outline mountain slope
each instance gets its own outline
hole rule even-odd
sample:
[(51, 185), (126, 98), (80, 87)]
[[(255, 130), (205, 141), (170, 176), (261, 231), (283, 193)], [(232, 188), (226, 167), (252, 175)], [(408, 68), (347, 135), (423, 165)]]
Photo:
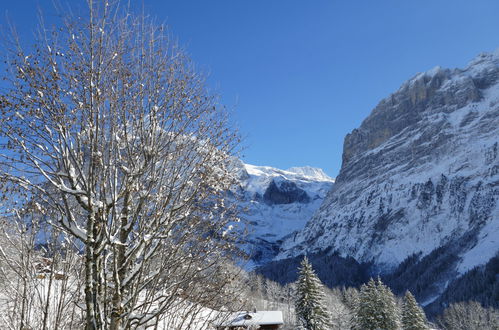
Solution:
[(439, 67), (417, 75), (402, 85), (399, 90), (380, 102), (359, 127), (345, 137), (342, 168), (334, 186), (319, 209), (300, 233), (285, 240), (276, 259), (282, 259), (302, 254), (327, 250), (337, 251), (343, 256), (350, 256), (361, 262), (374, 261), (380, 271), (389, 272), (412, 254), (426, 255), (442, 246), (452, 246), (452, 253), (458, 258), (448, 268), (450, 276), (456, 276), (491, 259), (499, 250), (499, 53), (481, 54), (464, 69), (443, 69)]
[(239, 207), (243, 225), (240, 229), (247, 231), (243, 248), (250, 254), (252, 261), (248, 268), (261, 264), (273, 258), (277, 252), (280, 241), (287, 235), (304, 228), (306, 222), (319, 207), (327, 193), (332, 187), (334, 180), (328, 176), (320, 169), (309, 167), (296, 167), (286, 170), (282, 170), (266, 166), (255, 166), (238, 162), (239, 179), (240, 185), (234, 196)]

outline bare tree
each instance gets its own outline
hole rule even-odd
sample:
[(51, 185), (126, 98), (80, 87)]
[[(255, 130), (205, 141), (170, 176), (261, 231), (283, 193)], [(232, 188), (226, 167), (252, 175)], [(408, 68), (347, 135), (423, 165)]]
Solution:
[(463, 302), (451, 304), (443, 313), (439, 318), (438, 323), (443, 329), (450, 330), (497, 330), (499, 327), (499, 311), (495, 310), (492, 308), (484, 308), (478, 302), (470, 301), (468, 302)]
[(331, 319), (331, 329), (336, 329), (340, 330), (345, 329), (350, 329), (352, 324), (351, 325), (351, 321), (353, 316), (353, 312), (343, 301), (343, 294), (342, 290), (338, 288), (330, 289), (326, 288), (326, 295), (328, 310), (330, 311)]
[[(29, 214), (16, 214), (16, 218), (4, 218), (1, 223), (0, 230), (0, 303), (2, 307), (2, 313), (0, 317), (0, 324), (9, 329), (40, 329), (63, 328), (77, 328), (82, 326), (82, 315), (80, 305), (83, 301), (80, 289), (82, 282), (81, 270), (83, 265), (80, 256), (71, 242), (66, 240), (58, 241), (55, 237), (59, 234), (57, 230), (51, 232), (44, 229), (39, 216), (30, 212)], [(38, 235), (52, 235), (51, 243), (36, 247)]]
[(129, 11), (107, 1), (88, 0), (88, 14), (73, 17), (50, 29), (40, 26), (38, 40), (33, 48), (24, 48), (14, 35), (8, 48), (10, 74), (6, 79), (9, 87), (0, 97), (0, 175), (4, 183), (4, 194), (14, 194), (19, 203), (11, 208), (19, 209), (36, 198), (36, 208), (49, 219), (50, 224), (81, 245), (84, 256), (85, 325), (87, 329), (123, 329), (156, 324), (171, 311), (188, 306), (194, 310), (207, 301), (215, 308), (226, 303), (222, 294), (235, 275), (220, 267), (221, 262), (230, 259), (234, 246), (229, 224), (236, 219), (224, 196), (235, 180), (230, 168), (230, 158), (238, 139), (227, 120), (227, 112), (206, 89), (203, 77), (199, 75), (186, 55), (171, 39), (163, 26), (156, 26), (144, 17), (134, 17)]

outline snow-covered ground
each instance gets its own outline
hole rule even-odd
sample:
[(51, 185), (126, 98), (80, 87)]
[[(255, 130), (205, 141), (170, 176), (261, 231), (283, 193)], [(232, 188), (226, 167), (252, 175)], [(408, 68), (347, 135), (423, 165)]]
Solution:
[[(21, 300), (21, 292), (10, 291), (11, 295), (6, 295), (6, 290), (0, 290), (0, 330), (19, 329), (21, 325), (20, 320), (24, 319), (24, 329), (42, 329), (45, 323), (49, 329), (55, 329), (56, 324), (63, 329), (76, 329), (74, 324), (81, 324), (84, 308), (82, 287), (78, 286), (73, 278), (67, 278), (60, 280), (45, 278), (41, 274), (36, 277), (27, 279), (30, 284), (27, 290), (26, 301)], [(162, 315), (159, 321), (154, 318), (148, 323), (136, 329), (144, 329), (151, 327), (160, 330), (204, 330), (213, 329), (216, 324), (222, 323), (230, 317), (231, 313), (218, 311), (190, 303), (184, 300), (179, 300), (170, 310)]]

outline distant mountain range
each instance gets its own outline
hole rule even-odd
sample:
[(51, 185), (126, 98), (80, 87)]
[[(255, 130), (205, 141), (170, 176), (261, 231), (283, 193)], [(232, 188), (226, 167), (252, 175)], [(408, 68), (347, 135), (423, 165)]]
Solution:
[[(393, 287), (401, 287), (402, 282), (414, 291), (420, 302), (437, 309), (447, 302), (438, 300), (445, 296), (448, 302), (457, 299), (445, 291), (473, 272), (494, 272), (499, 246), (499, 52), (478, 55), (465, 69), (445, 69), (438, 67), (417, 75), (406, 82), (394, 93), (381, 101), (359, 127), (345, 137), (341, 170), (334, 184), (324, 179), (320, 170), (292, 169), (295, 175), (308, 175), (316, 181), (309, 187), (322, 187), (317, 190), (293, 183), (296, 177), (287, 176), (274, 169), (265, 172), (258, 167), (246, 167), (247, 176), (242, 187), (248, 197), (245, 202), (251, 206), (254, 200), (263, 207), (261, 216), (254, 212), (248, 219), (254, 220), (257, 229), (255, 239), (269, 238), (277, 255), (270, 254), (259, 263), (264, 263), (271, 257), (275, 260), (264, 267), (277, 266), (304, 254), (333, 255), (339, 258), (353, 258), (359, 263), (370, 265), (370, 273), (382, 273)], [(497, 297), (499, 303), (499, 276), (492, 276), (479, 292), (462, 294), (467, 300), (484, 294), (484, 290)], [(309, 200), (295, 188), (299, 188), (311, 195)], [(288, 199), (280, 197), (278, 191), (289, 193)]]
[(244, 248), (251, 256), (251, 261), (246, 268), (251, 268), (264, 264), (274, 258), (278, 252), (280, 244), (286, 236), (303, 229), (307, 221), (319, 207), (335, 181), (325, 174), (321, 169), (310, 167), (294, 167), (287, 170), (282, 170), (265, 166), (255, 166), (236, 161), (236, 166), (239, 173), (239, 186), (233, 195), (239, 206), (243, 225), (239, 227), (244, 231)]

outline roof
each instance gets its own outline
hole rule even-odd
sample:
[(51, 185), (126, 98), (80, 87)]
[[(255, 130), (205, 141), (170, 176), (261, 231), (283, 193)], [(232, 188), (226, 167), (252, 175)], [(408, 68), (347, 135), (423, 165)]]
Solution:
[(239, 326), (262, 325), (280, 325), (284, 324), (283, 320), (283, 316), (281, 311), (259, 311), (255, 312), (237, 312), (233, 313), (224, 321), (218, 326)]

